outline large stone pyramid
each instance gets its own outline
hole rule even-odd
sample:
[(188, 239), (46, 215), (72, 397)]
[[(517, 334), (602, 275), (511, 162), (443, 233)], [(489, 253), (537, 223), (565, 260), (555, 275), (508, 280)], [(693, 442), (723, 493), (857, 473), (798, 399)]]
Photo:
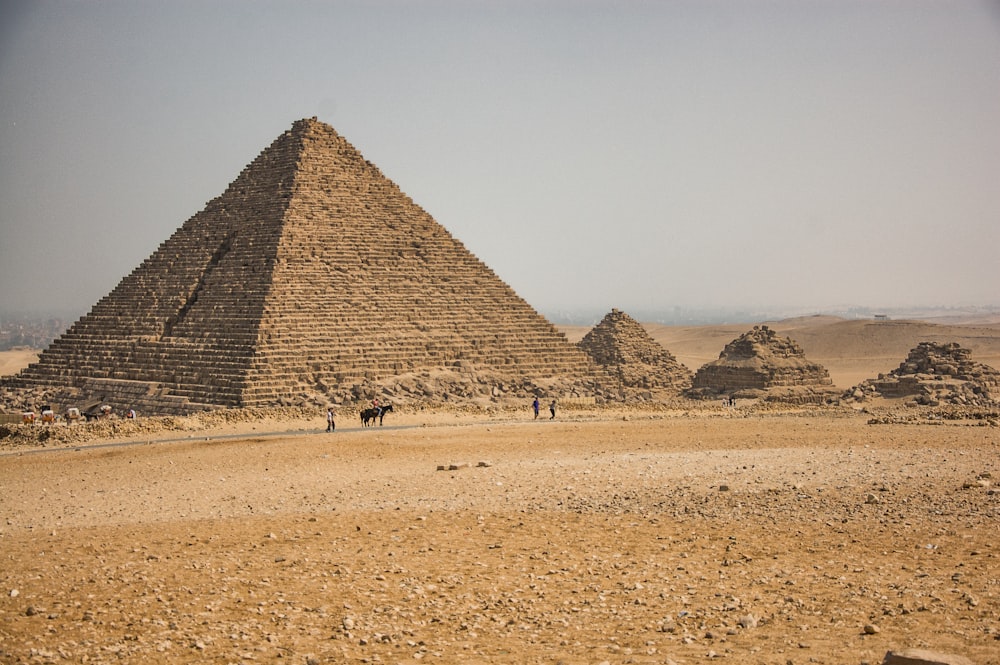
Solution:
[(703, 366), (696, 372), (692, 382), (691, 395), (704, 397), (719, 395), (743, 397), (765, 397), (795, 402), (817, 402), (832, 397), (835, 393), (827, 370), (819, 364), (807, 360), (801, 347), (790, 338), (780, 337), (765, 324), (753, 328), (725, 346), (718, 359)]
[(407, 375), (430, 398), (429, 380), (442, 375), (472, 392), (580, 390), (584, 395), (596, 369), (589, 358), (329, 126), (312, 118), (296, 122), (241, 172), (224, 193), (183, 224), (169, 239), (14, 379), (14, 386), (48, 390), (46, 397), (62, 407), (94, 401), (155, 413), (185, 413), (210, 408), (289, 404), (310, 396), (315, 401), (365, 398), (363, 386)]
[(617, 309), (613, 309), (601, 321), (582, 338), (579, 345), (595, 362), (603, 367), (620, 382), (620, 387), (649, 390), (664, 389), (680, 392), (691, 386), (691, 372), (666, 349), (649, 335), (647, 331), (632, 317)]
[(913, 397), (916, 403), (935, 406), (944, 403), (978, 406), (995, 405), (1000, 399), (1000, 371), (973, 360), (971, 351), (955, 343), (928, 342), (921, 342), (911, 350), (899, 367), (888, 374), (880, 374), (876, 379), (870, 379), (847, 391), (844, 397), (859, 401), (878, 396), (893, 398)]

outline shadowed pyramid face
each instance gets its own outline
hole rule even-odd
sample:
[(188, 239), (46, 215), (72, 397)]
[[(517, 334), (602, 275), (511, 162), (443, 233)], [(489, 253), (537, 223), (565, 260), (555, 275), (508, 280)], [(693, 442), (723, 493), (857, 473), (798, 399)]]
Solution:
[(246, 167), (224, 192), (188, 221), (16, 379), (23, 386), (49, 387), (74, 403), (98, 400), (125, 408), (133, 405), (146, 413), (183, 413), (212, 407), (272, 405), (307, 396), (324, 405), (332, 392), (348, 394), (355, 383), (431, 371), (478, 371), (492, 378), (528, 386), (539, 380), (590, 381), (594, 370), (588, 358), (335, 131), (315, 118), (296, 122)]

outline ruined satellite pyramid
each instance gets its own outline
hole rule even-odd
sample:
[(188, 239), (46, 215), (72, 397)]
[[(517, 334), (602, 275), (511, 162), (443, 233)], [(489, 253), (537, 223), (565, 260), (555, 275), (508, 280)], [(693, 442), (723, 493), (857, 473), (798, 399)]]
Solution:
[(649, 335), (643, 327), (629, 315), (617, 309), (612, 309), (599, 324), (589, 331), (578, 344), (598, 365), (603, 367), (620, 382), (620, 387), (650, 390), (665, 389), (681, 392), (691, 386), (691, 371), (676, 360), (671, 353)]
[(694, 374), (690, 395), (703, 397), (722, 395), (746, 397), (765, 397), (795, 402), (816, 402), (831, 397), (835, 394), (829, 374), (824, 367), (807, 359), (801, 347), (788, 337), (779, 337), (768, 325), (757, 326), (726, 345), (718, 359), (703, 366)]
[(925, 341), (910, 350), (906, 359), (893, 371), (865, 381), (846, 392), (844, 397), (860, 401), (879, 396), (893, 398), (912, 397), (919, 404), (936, 406), (942, 403), (979, 406), (991, 406), (1000, 401), (1000, 371), (972, 359), (972, 352), (956, 343), (942, 343)]
[(534, 392), (538, 386), (587, 386), (595, 368), (590, 359), (329, 126), (313, 118), (297, 121), (245, 168), (227, 190), (190, 219), (14, 380), (15, 386), (48, 390), (60, 407), (97, 401), (150, 413), (186, 413), (215, 407), (246, 407), (291, 403), (309, 394), (315, 402), (335, 394), (364, 399), (357, 386), (401, 375), (421, 376), (438, 371), (467, 377), (478, 372), (507, 389)]

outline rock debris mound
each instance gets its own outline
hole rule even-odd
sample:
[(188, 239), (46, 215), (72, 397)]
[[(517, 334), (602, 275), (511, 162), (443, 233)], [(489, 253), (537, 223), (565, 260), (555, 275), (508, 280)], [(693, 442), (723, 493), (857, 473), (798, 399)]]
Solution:
[(666, 349), (649, 335), (639, 323), (627, 314), (617, 309), (612, 309), (599, 324), (587, 333), (579, 343), (579, 347), (584, 351), (599, 365), (605, 368), (611, 376), (617, 379), (621, 388), (648, 391), (665, 389), (678, 393), (690, 388), (692, 373)]
[(887, 374), (880, 374), (877, 378), (869, 379), (850, 389), (844, 395), (845, 399), (863, 401), (875, 397), (898, 398), (913, 398), (913, 402), (920, 405), (936, 406), (946, 404), (977, 406), (995, 406), (1000, 400), (1000, 371), (972, 359), (971, 351), (956, 343), (920, 342), (908, 355), (898, 368)]
[(789, 337), (780, 337), (766, 325), (760, 325), (745, 333), (725, 346), (718, 359), (703, 366), (695, 373), (689, 395), (704, 398), (723, 396), (746, 398), (763, 398), (771, 400), (803, 403), (827, 401), (837, 395), (828, 372), (822, 365), (808, 360), (800, 346)]

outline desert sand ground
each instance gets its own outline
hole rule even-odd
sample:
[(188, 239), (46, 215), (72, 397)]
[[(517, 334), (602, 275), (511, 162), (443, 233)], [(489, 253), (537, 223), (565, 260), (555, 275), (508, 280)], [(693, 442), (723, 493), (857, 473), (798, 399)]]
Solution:
[[(1000, 664), (1000, 428), (976, 420), (869, 425), (870, 414), (851, 409), (764, 409), (703, 404), (675, 410), (559, 410), (557, 419), (532, 419), (527, 402), (522, 411), (482, 415), (398, 409), (381, 428), (362, 429), (344, 414), (335, 433), (324, 433), (323, 413), (308, 421), (235, 423), (214, 430), (103, 440), (61, 447), (0, 449), (0, 663), (673, 663), (880, 663), (886, 652), (914, 646), (965, 656), (978, 665)], [(899, 351), (874, 344), (870, 359), (849, 350), (826, 355), (868, 373), (884, 359), (892, 370), (913, 344)], [(681, 359), (713, 346), (710, 359), (745, 326), (715, 344), (677, 335), (668, 347)], [(877, 413), (904, 408), (884, 402), (868, 407)], [(987, 339), (974, 353), (987, 355), (995, 342)]]
[(1000, 663), (1000, 496), (991, 485), (1000, 475), (999, 428), (966, 424), (869, 425), (865, 413), (707, 409), (653, 414), (561, 412), (556, 420), (534, 420), (525, 412), (499, 420), (399, 412), (389, 427), (362, 430), (345, 421), (333, 435), (323, 432), (322, 413), (310, 424), (257, 423), (258, 432), (222, 430), (165, 441), (6, 452), (0, 455), (0, 658), (3, 662), (322, 663), (692, 663), (715, 659), (751, 663), (879, 663), (887, 651), (918, 646), (965, 656), (980, 664)]

